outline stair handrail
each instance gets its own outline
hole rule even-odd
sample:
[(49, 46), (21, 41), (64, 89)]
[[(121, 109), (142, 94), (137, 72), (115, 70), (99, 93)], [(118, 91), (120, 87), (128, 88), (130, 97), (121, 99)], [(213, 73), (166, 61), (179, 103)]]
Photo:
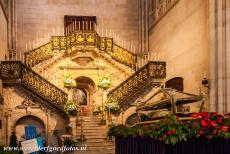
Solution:
[(166, 77), (166, 62), (158, 61), (150, 61), (145, 65), (128, 78), (113, 89), (107, 94), (107, 97), (112, 99), (116, 101), (120, 104), (129, 97), (133, 95), (136, 90), (137, 90), (153, 79), (162, 79)]
[(13, 83), (19, 83), (38, 95), (44, 99), (50, 102), (56, 107), (63, 111), (64, 111), (64, 105), (67, 100), (67, 94), (61, 89), (54, 85), (37, 73), (30, 68), (19, 61), (2, 61), (1, 64), (1, 78), (3, 81), (7, 81)]
[[(53, 51), (56, 50), (63, 50), (70, 51), (75, 49), (79, 47), (81, 48), (85, 46), (93, 47), (105, 52), (109, 54), (113, 59), (134, 69), (136, 69), (137, 55), (126, 49), (117, 44), (111, 37), (100, 37), (98, 33), (95, 31), (84, 30), (79, 31), (79, 30), (66, 35), (58, 36), (53, 36), (51, 37), (51, 41), (32, 50), (25, 53), (25, 64), (30, 67), (32, 67), (48, 59), (53, 57)], [(48, 48), (45, 51), (44, 48)], [(40, 51), (42, 50), (46, 52), (44, 52)]]

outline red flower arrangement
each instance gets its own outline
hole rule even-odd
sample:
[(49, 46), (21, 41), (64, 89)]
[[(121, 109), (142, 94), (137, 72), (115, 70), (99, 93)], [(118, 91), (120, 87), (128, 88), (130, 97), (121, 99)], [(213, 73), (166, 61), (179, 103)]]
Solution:
[(109, 130), (108, 135), (111, 136), (121, 136), (125, 137), (132, 136), (146, 136), (157, 139), (167, 144), (175, 144), (181, 141), (186, 141), (190, 138), (196, 137), (200, 137), (202, 136), (208, 139), (211, 139), (217, 137), (226, 138), (230, 138), (230, 119), (223, 116), (214, 112), (209, 113), (207, 112), (202, 112), (200, 113), (195, 113), (191, 115), (191, 119), (187, 120), (183, 120), (173, 115), (169, 115), (163, 120), (161, 120), (152, 124), (137, 125), (133, 127), (124, 127), (114, 126)]
[[(214, 137), (223, 137), (228, 138), (230, 137), (230, 133), (228, 132), (230, 124), (229, 119), (225, 119), (223, 115), (218, 114), (215, 112), (207, 113), (209, 112), (202, 112), (200, 113), (195, 113), (191, 115), (191, 118), (193, 118), (193, 120), (191, 120), (189, 126), (191, 130), (193, 130), (197, 137), (202, 136), (202, 135), (209, 139), (213, 138)], [(198, 121), (200, 125), (195, 125)]]

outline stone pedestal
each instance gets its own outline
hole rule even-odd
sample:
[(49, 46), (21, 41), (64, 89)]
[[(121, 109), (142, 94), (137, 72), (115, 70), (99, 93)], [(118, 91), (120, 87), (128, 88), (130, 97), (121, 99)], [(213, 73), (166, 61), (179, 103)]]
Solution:
[(72, 135), (74, 142), (77, 138), (77, 135), (76, 128), (77, 130), (76, 125), (76, 119), (78, 118), (74, 117), (70, 117), (69, 121), (69, 125), (72, 129)]

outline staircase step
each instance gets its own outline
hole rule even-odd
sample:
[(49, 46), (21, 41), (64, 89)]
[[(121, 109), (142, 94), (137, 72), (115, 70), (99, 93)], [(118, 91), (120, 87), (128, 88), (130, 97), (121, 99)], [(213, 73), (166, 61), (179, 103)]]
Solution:
[[(82, 124), (83, 126), (83, 130), (86, 140), (85, 142), (78, 142), (77, 145), (80, 146), (87, 146), (87, 150), (85, 151), (80, 151), (77, 153), (88, 154), (115, 154), (115, 142), (107, 139), (108, 126), (106, 125), (99, 125), (101, 118), (101, 116), (83, 116), (82, 119), (84, 120)], [(81, 133), (81, 126), (77, 126), (76, 131), (78, 138)]]

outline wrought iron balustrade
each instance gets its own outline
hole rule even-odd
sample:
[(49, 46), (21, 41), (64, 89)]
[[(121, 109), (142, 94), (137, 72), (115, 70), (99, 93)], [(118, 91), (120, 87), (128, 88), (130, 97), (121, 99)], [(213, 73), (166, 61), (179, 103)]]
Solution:
[(114, 89), (108, 93), (108, 98), (110, 98), (116, 101), (118, 101), (119, 104), (121, 104), (128, 98), (132, 96), (142, 87), (147, 84), (154, 79), (162, 79), (166, 77), (166, 63), (164, 62), (150, 62), (148, 63), (136, 72), (126, 80), (119, 85)]
[(1, 64), (1, 79), (6, 83), (18, 83), (24, 86), (44, 99), (52, 104), (52, 105), (61, 110), (64, 111), (64, 105), (67, 99), (67, 94), (63, 91), (45, 79), (35, 72), (30, 68), (18, 61), (2, 61)]
[(29, 52), (25, 53), (25, 64), (30, 67), (32, 67), (52, 57), (53, 57), (53, 50), (56, 50), (60, 51), (62, 50), (67, 51), (71, 50), (70, 51), (74, 50), (78, 48), (81, 49), (85, 47), (91, 47), (99, 49), (100, 51), (104, 51), (109, 54), (112, 58), (119, 62), (128, 66), (135, 69), (136, 64), (137, 60), (137, 55), (121, 47), (114, 42), (113, 38), (107, 37), (100, 37), (96, 31), (76, 31), (64, 36), (52, 36), (52, 40), (48, 43), (33, 50)]
[(25, 54), (25, 64), (30, 67), (32, 67), (44, 61), (53, 57), (53, 53), (52, 46), (51, 42), (49, 42), (41, 46), (26, 53)]

